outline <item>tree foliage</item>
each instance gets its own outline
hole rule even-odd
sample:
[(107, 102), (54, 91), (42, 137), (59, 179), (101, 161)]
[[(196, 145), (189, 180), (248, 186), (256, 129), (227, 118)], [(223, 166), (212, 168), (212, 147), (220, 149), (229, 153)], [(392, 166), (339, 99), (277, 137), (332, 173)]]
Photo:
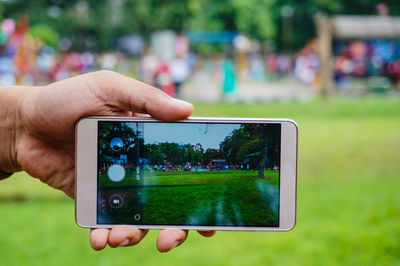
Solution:
[(265, 124), (244, 124), (238, 129), (233, 131), (231, 135), (225, 138), (225, 139), (220, 145), (220, 149), (226, 160), (230, 164), (242, 164), (247, 158), (254, 168), (255, 164), (259, 170), (259, 176), (262, 177), (263, 175), (264, 168), (272, 168), (280, 164), (280, 125), (276, 124), (267, 125)]
[[(374, 15), (376, 5), (383, 1), (377, 0), (357, 0), (351, 1), (339, 0), (335, 1), (323, 0), (165, 0), (109, 0), (100, 2), (95, 0), (72, 0), (68, 1), (40, 0), (35, 1), (19, 0), (5, 1), (0, 4), (0, 14), (3, 18), (10, 17), (17, 19), (20, 14), (28, 14), (32, 24), (44, 24), (50, 26), (63, 37), (72, 38), (74, 45), (74, 49), (113, 49), (117, 37), (124, 35), (135, 33), (148, 38), (154, 30), (171, 29), (176, 31), (189, 30), (238, 30), (253, 38), (261, 40), (274, 39), (278, 45), (278, 48), (283, 48), (282, 37), (283, 31), (288, 30), (291, 37), (291, 43), (285, 44), (297, 49), (304, 45), (307, 40), (315, 36), (315, 30), (313, 18), (317, 12), (324, 12), (330, 14), (345, 14)], [(397, 0), (388, 0), (384, 2), (389, 8), (389, 15), (400, 15), (400, 6)], [(288, 18), (282, 11), (286, 6), (292, 8), (293, 12)], [(291, 25), (292, 30), (287, 29), (285, 25)]]
[[(200, 143), (192, 144), (180, 144), (172, 142), (152, 143), (145, 144), (143, 136), (127, 123), (115, 122), (107, 122), (105, 123), (99, 122), (99, 158), (101, 162), (110, 162), (115, 158), (119, 158), (120, 154), (128, 155), (128, 163), (132, 164), (136, 164), (142, 159), (147, 159), (149, 164), (158, 165), (167, 163), (171, 164), (180, 165), (188, 163), (197, 164), (210, 164), (215, 159), (224, 159), (228, 165), (236, 165), (251, 164), (252, 169), (259, 168), (259, 176), (263, 176), (263, 172), (265, 168), (271, 168), (280, 164), (280, 125), (276, 124), (244, 124), (240, 128), (235, 130), (220, 143), (219, 149), (209, 148), (205, 150)], [(122, 147), (117, 151), (112, 149), (110, 144), (112, 139), (118, 137), (123, 141)]]
[[(135, 145), (139, 145), (139, 143), (136, 132), (130, 127), (127, 124), (118, 122), (109, 122), (105, 123), (99, 122), (99, 137), (98, 135), (99, 143), (99, 153), (100, 161), (110, 161), (109, 155), (110, 156), (119, 158), (119, 154), (128, 154), (133, 155), (132, 151)], [(118, 151), (113, 150), (110, 145), (112, 139), (116, 137), (116, 136), (122, 140), (123, 144), (122, 148)], [(133, 156), (137, 158), (137, 154)]]

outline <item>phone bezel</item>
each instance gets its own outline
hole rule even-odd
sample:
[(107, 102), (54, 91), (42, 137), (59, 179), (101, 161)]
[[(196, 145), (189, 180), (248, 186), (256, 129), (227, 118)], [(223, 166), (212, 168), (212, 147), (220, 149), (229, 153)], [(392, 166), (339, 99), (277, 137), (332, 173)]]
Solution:
[[(287, 231), (293, 229), (296, 223), (297, 191), (297, 169), (298, 129), (297, 125), (293, 120), (287, 119), (236, 118), (196, 117), (190, 117), (187, 119), (173, 122), (194, 123), (281, 123), (281, 154), (280, 177), (280, 194), (279, 227), (254, 227), (232, 226), (198, 226), (156, 225), (134, 225), (139, 228), (146, 229), (154, 229), (175, 228), (192, 230), (216, 230), (239, 231)], [(142, 117), (105, 117), (93, 116), (83, 118), (76, 123), (76, 163), (75, 172), (76, 176), (75, 191), (75, 218), (78, 225), (82, 227), (93, 228), (111, 228), (116, 224), (97, 224), (97, 161), (98, 121), (116, 121), (139, 122), (164, 122), (152, 118)]]

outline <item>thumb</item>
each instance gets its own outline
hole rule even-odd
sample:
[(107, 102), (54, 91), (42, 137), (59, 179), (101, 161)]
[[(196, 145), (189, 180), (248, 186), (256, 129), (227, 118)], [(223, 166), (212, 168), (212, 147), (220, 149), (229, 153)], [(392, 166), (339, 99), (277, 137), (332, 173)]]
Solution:
[(160, 90), (154, 87), (123, 75), (109, 71), (101, 71), (87, 74), (87, 78), (92, 81), (88, 84), (93, 84), (91, 89), (93, 93), (107, 105), (122, 111), (130, 111), (140, 113), (149, 114), (155, 118), (166, 121), (170, 121), (184, 119), (191, 115), (193, 111), (193, 107), (190, 103), (180, 100), (172, 98)]

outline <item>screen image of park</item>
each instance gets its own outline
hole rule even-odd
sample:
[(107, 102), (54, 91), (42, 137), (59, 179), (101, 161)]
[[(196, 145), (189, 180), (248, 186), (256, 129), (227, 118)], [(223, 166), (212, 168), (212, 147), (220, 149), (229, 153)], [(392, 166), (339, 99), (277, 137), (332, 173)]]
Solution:
[(97, 224), (173, 225), (196, 226), (228, 226), (279, 227), (279, 219), (281, 125), (276, 123), (184, 123), (98, 121), (98, 130)]

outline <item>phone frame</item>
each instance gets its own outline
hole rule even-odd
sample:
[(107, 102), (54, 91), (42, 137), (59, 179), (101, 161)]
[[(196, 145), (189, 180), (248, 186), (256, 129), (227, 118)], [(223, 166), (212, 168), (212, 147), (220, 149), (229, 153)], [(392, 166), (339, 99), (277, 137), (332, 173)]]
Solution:
[[(172, 122), (193, 123), (277, 123), (281, 124), (281, 153), (280, 174), (279, 227), (254, 227), (232, 226), (188, 226), (184, 225), (180, 226), (176, 225), (134, 225), (138, 228), (145, 229), (156, 229), (173, 228), (193, 230), (214, 230), (237, 231), (287, 231), (293, 229), (296, 223), (297, 205), (297, 163), (298, 141), (298, 129), (297, 125), (293, 120), (287, 119), (238, 118), (196, 117), (190, 117), (187, 119)], [(163, 122), (152, 118), (140, 117), (90, 116), (82, 118), (76, 123), (75, 136), (76, 140), (75, 165), (75, 173), (76, 177), (75, 188), (75, 218), (78, 225), (82, 227), (91, 228), (111, 228), (117, 224), (97, 224), (97, 168), (98, 121), (148, 122)]]

